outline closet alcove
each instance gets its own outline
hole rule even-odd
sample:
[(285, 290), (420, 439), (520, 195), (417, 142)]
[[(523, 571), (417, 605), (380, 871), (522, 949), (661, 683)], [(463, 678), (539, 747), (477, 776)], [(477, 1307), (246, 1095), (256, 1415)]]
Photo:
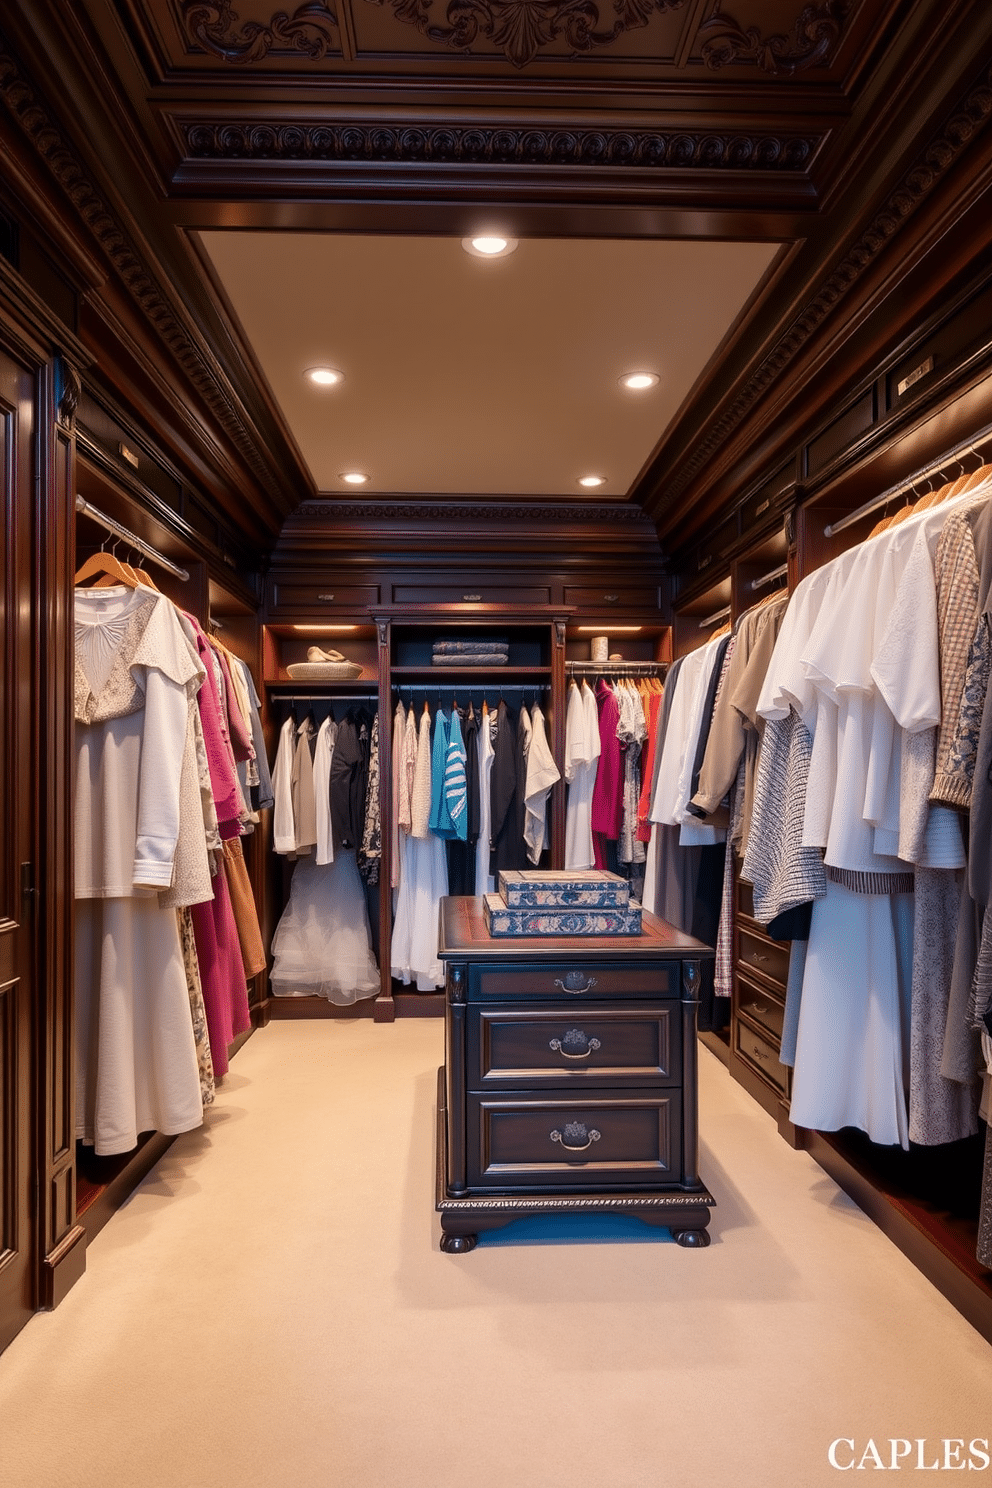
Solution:
[[(443, 1015), (442, 991), (414, 991), (391, 974), (390, 952), (394, 910), (391, 882), (391, 803), (392, 719), (398, 700), (417, 709), (463, 705), (540, 703), (551, 752), (560, 768), (564, 753), (567, 688), (576, 667), (595, 677), (590, 647), (594, 636), (611, 636), (611, 653), (662, 676), (671, 654), (665, 565), (652, 523), (634, 508), (588, 503), (549, 508), (539, 502), (453, 503), (446, 522), (429, 503), (308, 501), (285, 523), (266, 576), (262, 633), (265, 722), (271, 749), (288, 710), (324, 712), (360, 699), (379, 710), (381, 861), (378, 904), (368, 904), (380, 972), (379, 994), (342, 1007), (316, 996), (267, 996), (258, 1018), (365, 1017), (387, 1023), (398, 1017)], [(467, 665), (441, 668), (432, 664), (432, 643), (443, 634), (476, 641), (495, 636), (509, 644), (507, 664), (497, 669)], [(362, 667), (355, 680), (303, 685), (289, 676), (288, 667), (304, 660), (310, 645), (331, 647)], [(270, 938), (288, 897), (292, 866), (271, 854), (263, 881), (262, 928)], [(566, 787), (561, 779), (550, 789), (549, 844), (540, 861), (548, 867), (564, 864)], [(563, 521), (569, 529), (567, 549), (559, 540)]]
[[(910, 281), (926, 308), (913, 328), (888, 343), (883, 354), (847, 381), (827, 413), (812, 417), (791, 450), (774, 455), (743, 492), (730, 516), (703, 539), (685, 545), (672, 557), (674, 654), (681, 657), (705, 643), (719, 626), (737, 621), (771, 586), (792, 589), (805, 577), (867, 538), (877, 522), (992, 458), (992, 342), (988, 314), (989, 279), (985, 270), (961, 276), (948, 292), (927, 303), (924, 275)], [(778, 1061), (788, 967), (789, 944), (773, 942), (754, 918), (750, 886), (735, 876), (733, 895), (733, 988), (728, 1028), (700, 1036), (776, 1122), (784, 1139), (808, 1151), (987, 1338), (992, 1338), (992, 1272), (975, 1259), (985, 1134), (937, 1147), (882, 1147), (854, 1128), (822, 1133), (795, 1126), (790, 1116), (791, 1070)], [(884, 340), (882, 316), (874, 327)]]
[[(250, 574), (225, 562), (206, 533), (196, 533), (188, 520), (194, 507), (190, 496), (178, 479), (170, 490), (160, 450), (152, 457), (136, 437), (137, 431), (124, 427), (129, 444), (109, 446), (105, 426), (111, 416), (84, 396), (83, 423), (76, 434), (75, 487), (75, 552), (69, 567), (77, 572), (90, 556), (104, 550), (144, 572), (158, 590), (248, 665), (257, 685), (262, 674), (258, 606)], [(75, 1219), (91, 1240), (174, 1139), (157, 1131), (141, 1132), (136, 1149), (113, 1156), (98, 1156), (91, 1145), (75, 1141)], [(256, 900), (265, 866), (264, 829), (243, 838), (246, 864)], [(265, 972), (247, 981), (249, 1006), (252, 1011), (264, 1000)], [(243, 1033), (229, 1048), (232, 1056), (248, 1035)], [(177, 510), (168, 510), (165, 497), (170, 495)]]

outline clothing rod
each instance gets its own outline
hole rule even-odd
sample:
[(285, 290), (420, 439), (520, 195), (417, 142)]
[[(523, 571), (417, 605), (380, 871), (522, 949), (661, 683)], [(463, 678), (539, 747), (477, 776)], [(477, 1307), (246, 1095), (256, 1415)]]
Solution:
[(374, 700), (379, 701), (377, 692), (344, 694), (314, 693), (300, 694), (279, 693), (272, 696), (273, 703), (292, 702), (313, 702), (317, 703), (334, 702), (362, 702)]
[(829, 537), (837, 534), (874, 512), (902, 493), (912, 489), (918, 481), (938, 472), (953, 460), (963, 460), (968, 454), (976, 453), (992, 439), (992, 425), (987, 425), (967, 443), (947, 451), (937, 460), (930, 463), (847, 515), (824, 528), (824, 536)]
[(495, 693), (517, 693), (525, 695), (548, 691), (551, 683), (545, 682), (533, 684), (514, 683), (505, 685), (495, 682), (490, 685), (476, 683), (467, 685), (455, 682), (445, 685), (401, 682), (393, 684), (393, 690), (400, 693), (421, 694), (434, 694), (441, 696), (468, 694), (491, 695)]
[(150, 545), (112, 518), (108, 516), (77, 494), (75, 504), (76, 511), (86, 515), (122, 540), (128, 545), (171, 573), (184, 582), (189, 581), (189, 573), (158, 552)]
[(751, 581), (750, 587), (752, 591), (762, 588), (788, 574), (788, 563), (786, 562), (769, 572)]
[(605, 676), (617, 674), (642, 675), (655, 675), (667, 667), (667, 663), (661, 662), (633, 661), (625, 661), (614, 663), (607, 663), (576, 661), (566, 661), (566, 674), (571, 675), (600, 675)]
[(707, 628), (729, 617), (731, 613), (731, 605), (728, 604), (713, 614), (699, 621), (699, 629)]

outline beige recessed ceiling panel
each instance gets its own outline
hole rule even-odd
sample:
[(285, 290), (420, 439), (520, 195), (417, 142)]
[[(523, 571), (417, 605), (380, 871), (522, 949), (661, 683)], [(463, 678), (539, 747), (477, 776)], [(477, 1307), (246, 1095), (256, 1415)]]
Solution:
[[(508, 257), (489, 261), (466, 253), (458, 239), (214, 231), (201, 233), (204, 249), (320, 492), (355, 491), (341, 480), (351, 470), (369, 474), (363, 493), (623, 497), (765, 274), (778, 250), (776, 244), (680, 241), (523, 240)], [(658, 386), (636, 396), (617, 385), (622, 374), (638, 369), (658, 372)], [(322, 364), (342, 371), (345, 381), (330, 390), (314, 389), (303, 373)], [(576, 483), (587, 473), (605, 476), (606, 484), (587, 493)]]

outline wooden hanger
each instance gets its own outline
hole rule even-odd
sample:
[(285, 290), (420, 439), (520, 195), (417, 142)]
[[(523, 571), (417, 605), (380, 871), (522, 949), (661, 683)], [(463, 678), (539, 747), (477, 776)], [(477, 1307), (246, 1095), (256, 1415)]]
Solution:
[(112, 552), (102, 549), (87, 558), (74, 576), (74, 586), (79, 586), (94, 575), (105, 576), (91, 587), (107, 587), (111, 585), (123, 584), (132, 589), (137, 588), (140, 581), (130, 567), (122, 564)]

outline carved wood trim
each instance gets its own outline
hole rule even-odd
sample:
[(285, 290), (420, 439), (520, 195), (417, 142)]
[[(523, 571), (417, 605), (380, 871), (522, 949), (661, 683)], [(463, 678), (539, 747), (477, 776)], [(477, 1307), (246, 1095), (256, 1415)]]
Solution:
[(614, 0), (613, 8), (618, 18), (605, 30), (597, 30), (602, 14), (597, 0), (449, 0), (444, 13), (446, 25), (431, 24), (432, 0), (369, 0), (376, 5), (389, 4), (398, 20), (413, 26), (431, 40), (465, 52), (482, 35), (516, 67), (521, 68), (531, 62), (544, 47), (563, 37), (573, 53), (610, 45), (628, 30), (645, 27), (654, 12), (669, 13), (682, 9), (688, 0)]
[(775, 34), (764, 39), (756, 27), (743, 28), (729, 13), (717, 12), (701, 25), (697, 34), (702, 39), (701, 54), (706, 65), (713, 70), (728, 66), (753, 65), (774, 76), (790, 76), (799, 71), (827, 65), (840, 40), (844, 22), (850, 9), (848, 0), (825, 0), (825, 4), (807, 5), (796, 21), (790, 36)]
[(312, 61), (319, 61), (332, 52), (341, 50), (337, 17), (331, 9), (317, 0), (308, 0), (290, 15), (283, 11), (275, 12), (266, 25), (255, 21), (244, 22), (238, 29), (239, 17), (230, 0), (182, 0), (182, 22), (190, 42), (226, 62), (239, 65), (262, 61), (269, 53), (302, 52)]
[(779, 379), (810, 338), (837, 309), (855, 285), (918, 210), (992, 117), (992, 69), (987, 69), (978, 83), (971, 89), (949, 120), (918, 154), (914, 162), (875, 213), (868, 226), (752, 374), (740, 392), (655, 499), (647, 507), (656, 517), (672, 506), (774, 382)]
[(77, 410), (82, 388), (79, 376), (70, 363), (60, 354), (56, 354), (54, 361), (54, 395), (56, 416), (59, 424), (63, 429), (70, 433), (74, 430)]
[(261, 444), (222, 390), (217, 370), (178, 319), (168, 297), (131, 240), (125, 226), (107, 204), (44, 98), (28, 81), (15, 57), (0, 37), (0, 101), (47, 168), (82, 222), (109, 260), (136, 304), (235, 446), (241, 459), (280, 511), (287, 510), (286, 494), (260, 454)]
[(197, 160), (311, 160), (404, 163), (515, 164), (528, 166), (649, 169), (766, 172), (804, 171), (826, 137), (821, 132), (807, 134), (618, 129), (538, 129), (531, 126), (442, 125), (427, 127), (324, 121), (318, 124), (299, 122), (280, 125), (242, 120), (193, 120), (179, 125), (187, 157)]
[(454, 525), (467, 521), (491, 523), (530, 521), (545, 521), (557, 525), (589, 522), (604, 523), (645, 524), (648, 520), (640, 507), (628, 504), (584, 506), (573, 503), (554, 505), (505, 505), (498, 502), (482, 503), (453, 502), (440, 504), (428, 502), (341, 503), (304, 501), (293, 515), (297, 521), (315, 517), (358, 522), (382, 523), (388, 520), (408, 520), (441, 521)]

